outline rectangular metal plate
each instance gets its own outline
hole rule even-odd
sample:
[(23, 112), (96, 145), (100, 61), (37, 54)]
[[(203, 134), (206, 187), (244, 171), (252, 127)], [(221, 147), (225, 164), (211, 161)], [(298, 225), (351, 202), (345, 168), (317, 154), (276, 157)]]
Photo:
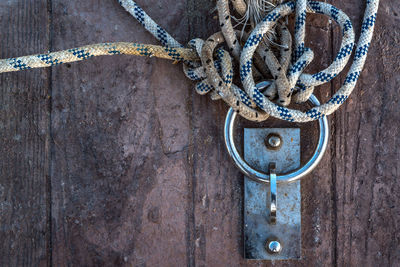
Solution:
[[(255, 182), (245, 176), (244, 189), (244, 224), (245, 258), (250, 259), (278, 260), (297, 259), (301, 259), (301, 204), (300, 181), (292, 183), (277, 186), (277, 221), (275, 225), (269, 224), (267, 202), (267, 196), (269, 189), (269, 185)], [(244, 128), (244, 157), (247, 162), (256, 169), (267, 172), (269, 163), (275, 161), (277, 174), (281, 173), (285, 173), (300, 167), (300, 129), (296, 128), (272, 128), (254, 129)], [(267, 148), (265, 144), (265, 139), (271, 133), (276, 133), (280, 135), (283, 142), (281, 148), (275, 151)], [(265, 246), (267, 240), (272, 237), (277, 238), (282, 246), (282, 251), (278, 254), (270, 254), (266, 251)]]

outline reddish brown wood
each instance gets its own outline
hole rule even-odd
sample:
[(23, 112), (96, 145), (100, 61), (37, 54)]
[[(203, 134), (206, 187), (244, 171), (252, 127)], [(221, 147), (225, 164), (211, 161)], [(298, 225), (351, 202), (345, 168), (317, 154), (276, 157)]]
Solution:
[[(0, 241), (0, 266), (44, 266), (49, 263), (50, 251), (50, 235), (48, 219), (49, 204), (48, 200), (49, 138), (49, 88), (48, 84), (49, 70), (42, 69), (15, 73), (0, 74)], [(6, 58), (20, 56), (31, 53), (48, 50), (49, 31), (48, 12), (45, 1), (4, 1), (0, 2), (0, 58)]]

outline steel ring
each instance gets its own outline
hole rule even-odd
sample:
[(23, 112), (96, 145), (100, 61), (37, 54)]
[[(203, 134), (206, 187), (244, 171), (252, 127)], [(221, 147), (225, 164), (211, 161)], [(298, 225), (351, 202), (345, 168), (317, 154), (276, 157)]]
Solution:
[[(263, 183), (269, 183), (269, 175), (265, 173), (258, 171), (250, 166), (242, 157), (237, 150), (234, 141), (234, 127), (237, 114), (232, 108), (230, 108), (225, 121), (224, 132), (225, 145), (226, 145), (228, 152), (236, 165), (243, 174), (255, 181)], [(327, 147), (329, 136), (329, 128), (326, 116), (324, 116), (318, 120), (319, 124), (319, 138), (317, 147), (309, 161), (305, 165), (294, 171), (284, 174), (279, 174), (276, 178), (278, 184), (294, 182), (309, 174), (318, 164), (322, 158)], [(312, 94), (309, 99), (309, 102), (315, 106), (319, 106), (321, 104), (316, 97)]]

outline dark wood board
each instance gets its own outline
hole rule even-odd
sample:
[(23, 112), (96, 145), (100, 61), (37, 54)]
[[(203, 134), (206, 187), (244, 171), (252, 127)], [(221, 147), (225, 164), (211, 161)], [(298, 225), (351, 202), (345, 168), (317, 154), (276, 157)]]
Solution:
[[(125, 56), (101, 57), (51, 68), (1, 75), (0, 154), (0, 239), (4, 241), (0, 251), (0, 266), (248, 266), (398, 266), (400, 262), (400, 186), (397, 182), (400, 166), (399, 143), (400, 107), (398, 91), (400, 84), (400, 4), (395, 0), (382, 0), (375, 34), (365, 69), (353, 94), (340, 110), (330, 117), (331, 129), (330, 146), (318, 168), (302, 182), (302, 260), (277, 262), (243, 260), (242, 215), (243, 177), (230, 160), (225, 149), (222, 133), (227, 108), (225, 104), (196, 94), (193, 88), (194, 84), (184, 77), (181, 67), (165, 60)], [(115, 1), (68, 1), (52, 0), (46, 1), (21, 0), (0, 2), (1, 58), (65, 49), (98, 42), (129, 41), (158, 44), (156, 40), (148, 33)], [(183, 44), (196, 37), (205, 38), (218, 30), (213, 1), (187, 0), (137, 0), (138, 4)], [(340, 29), (323, 16), (310, 15), (307, 21), (307, 43), (317, 55), (308, 71), (314, 72), (328, 66), (337, 53), (340, 43)], [(329, 1), (345, 11), (351, 18), (358, 33), (365, 5), (363, 0), (349, 1)], [(315, 143), (317, 131), (314, 123), (296, 126), (302, 129), (303, 162)], [(315, 94), (325, 102), (341, 85), (345, 76), (341, 75), (332, 82), (319, 88)], [(270, 119), (262, 127), (294, 126)], [(241, 121), (239, 127), (261, 126)]]
[[(381, 1), (374, 39), (365, 67), (354, 93), (344, 107), (335, 114), (334, 121), (335, 128), (333, 143), (335, 147), (333, 163), (336, 213), (335, 217), (336, 225), (336, 263), (341, 266), (349, 265), (354, 266), (400, 266), (400, 226), (399, 222), (400, 210), (400, 160), (400, 137), (400, 98), (398, 92), (400, 85), (400, 16), (400, 1)], [(349, 15), (353, 18), (361, 17), (361, 13), (352, 4), (341, 2), (338, 7), (349, 11)], [(335, 88), (343, 81), (343, 77), (333, 82)], [(355, 27), (360, 28), (359, 19), (355, 19)], [(364, 6), (363, 1), (357, 1), (362, 10)], [(340, 45), (336, 42), (336, 51)]]
[[(49, 69), (38, 69), (30, 71), (14, 73), (8, 73), (0, 75), (0, 242), (0, 266), (44, 266), (49, 264), (50, 254), (50, 234), (49, 225), (50, 193), (49, 186), (50, 178), (49, 173), (50, 123), (49, 119), (50, 111)], [(7, 58), (49, 50), (49, 14), (46, 1), (42, 0), (30, 1), (0, 1), (0, 58)]]
[[(97, 58), (78, 64), (65, 65), (54, 70), (52, 78), (53, 88), (53, 104), (52, 120), (54, 144), (51, 163), (52, 188), (55, 193), (52, 200), (53, 230), (53, 262), (55, 266), (74, 265), (81, 266), (130, 264), (155, 266), (160, 264), (173, 265), (187, 261), (187, 230), (189, 195), (188, 184), (190, 180), (187, 155), (190, 131), (187, 105), (190, 83), (183, 75), (180, 65), (172, 65), (170, 61), (126, 56)], [(54, 50), (97, 42), (130, 41), (157, 43), (116, 1), (53, 1), (54, 27), (53, 46)], [(186, 8), (184, 3), (177, 4), (172, 0), (168, 2), (149, 1), (140, 3), (156, 21), (164, 21), (166, 29), (180, 40), (186, 40), (188, 25), (183, 15)], [(172, 16), (165, 18), (165, 13)]]

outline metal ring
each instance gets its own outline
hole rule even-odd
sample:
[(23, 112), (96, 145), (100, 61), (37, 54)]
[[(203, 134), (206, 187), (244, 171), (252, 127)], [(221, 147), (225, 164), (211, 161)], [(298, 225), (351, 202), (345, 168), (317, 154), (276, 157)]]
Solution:
[[(233, 134), (234, 132), (234, 123), (237, 116), (237, 112), (230, 108), (225, 121), (224, 132), (225, 144), (229, 154), (240, 171), (245, 175), (255, 181), (263, 183), (269, 183), (269, 175), (265, 173), (256, 170), (247, 163), (238, 152), (235, 146)], [(285, 174), (277, 175), (277, 184), (295, 182), (308, 174), (318, 165), (326, 150), (329, 137), (329, 128), (326, 116), (319, 119), (319, 138), (317, 147), (313, 155), (305, 165), (294, 171)], [(316, 97), (312, 94), (308, 100), (315, 106), (319, 106), (320, 103)]]

